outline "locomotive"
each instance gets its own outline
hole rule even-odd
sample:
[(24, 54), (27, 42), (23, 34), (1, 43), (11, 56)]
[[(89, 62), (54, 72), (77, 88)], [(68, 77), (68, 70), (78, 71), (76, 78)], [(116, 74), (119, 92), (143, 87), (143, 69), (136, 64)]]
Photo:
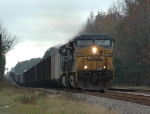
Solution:
[(94, 90), (99, 91), (108, 89), (112, 86), (112, 82), (114, 77), (113, 58), (113, 39), (106, 35), (80, 35), (69, 42), (63, 45), (58, 49), (59, 48), (52, 48), (51, 53), (51, 55), (30, 69), (21, 74), (17, 75), (15, 75), (15, 81), (19, 84), (23, 86), (40, 87), (47, 86), (51, 87), (53, 86), (58, 87), (62, 86), (68, 88), (79, 88), (83, 90)]

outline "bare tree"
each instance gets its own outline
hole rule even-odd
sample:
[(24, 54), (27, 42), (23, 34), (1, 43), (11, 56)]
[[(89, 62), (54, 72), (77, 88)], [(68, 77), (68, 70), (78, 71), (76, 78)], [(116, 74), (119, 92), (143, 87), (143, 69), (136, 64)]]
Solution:
[(0, 24), (0, 28), (1, 40), (1, 45), (0, 43), (1, 47), (0, 62), (0, 80), (1, 80), (5, 70), (5, 54), (9, 51), (17, 44), (18, 40), (17, 36), (12, 34), (11, 33), (7, 31), (7, 30), (3, 25), (1, 20)]
[(2, 25), (2, 21), (0, 24), (0, 29), (2, 36), (2, 54), (5, 54), (16, 45), (18, 41), (18, 37), (17, 36), (12, 34), (13, 33), (8, 32), (8, 30)]

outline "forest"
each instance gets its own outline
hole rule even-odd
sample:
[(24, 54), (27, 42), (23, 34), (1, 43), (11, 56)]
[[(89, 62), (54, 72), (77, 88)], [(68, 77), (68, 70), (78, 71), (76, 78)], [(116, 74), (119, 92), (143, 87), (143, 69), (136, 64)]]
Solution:
[[(109, 36), (113, 38), (114, 42), (114, 66), (115, 74), (114, 85), (118, 85), (139, 86), (150, 86), (150, 70), (148, 70), (148, 68), (150, 64), (150, 0), (118, 0), (118, 2), (113, 4), (109, 7), (108, 11), (98, 11), (95, 16), (94, 12), (90, 12), (90, 14), (84, 26), (79, 32), (79, 33), (74, 36), (77, 36), (83, 34), (104, 34)], [(25, 64), (24, 60), (23, 62), (17, 64), (13, 69), (18, 72), (17, 67), (21, 64)], [(43, 58), (48, 56), (51, 48), (49, 48), (45, 53), (43, 57)], [(35, 62), (34, 64), (39, 61), (40, 61), (39, 57), (37, 60), (35, 59), (30, 60)], [(26, 70), (27, 68), (20, 71)]]

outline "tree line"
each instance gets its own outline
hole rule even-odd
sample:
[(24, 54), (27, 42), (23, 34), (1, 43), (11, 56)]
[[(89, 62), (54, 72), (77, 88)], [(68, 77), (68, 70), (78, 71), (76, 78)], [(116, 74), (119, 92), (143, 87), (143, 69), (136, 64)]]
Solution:
[(26, 70), (27, 70), (31, 68), (37, 64), (41, 61), (42, 61), (48, 57), (50, 56), (51, 52), (51, 50), (54, 48), (52, 47), (51, 47), (47, 49), (44, 54), (42, 58), (32, 58), (29, 60), (22, 61), (17, 63), (14, 67), (11, 68), (11, 72), (22, 73)]
[(11, 72), (20, 73), (22, 73), (26, 70), (28, 70), (34, 66), (38, 63), (40, 62), (41, 58), (32, 58), (32, 59), (19, 62), (14, 66), (16, 67), (11, 68)]
[(123, 1), (119, 1), (115, 4), (112, 4), (107, 12), (100, 11), (99, 10), (95, 16), (93, 12), (90, 13), (90, 15), (87, 20), (86, 24), (83, 28), (79, 33), (80, 34), (105, 34), (113, 38), (114, 40), (114, 61), (115, 77), (114, 84), (117, 85), (125, 85), (142, 86), (140, 85), (150, 86), (150, 70), (149, 72), (148, 67), (150, 64), (150, 1), (148, 0), (121, 0)]

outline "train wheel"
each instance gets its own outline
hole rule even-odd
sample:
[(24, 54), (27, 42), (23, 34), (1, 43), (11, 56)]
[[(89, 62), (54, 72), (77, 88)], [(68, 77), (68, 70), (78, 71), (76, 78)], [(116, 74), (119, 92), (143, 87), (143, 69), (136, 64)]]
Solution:
[(66, 76), (62, 76), (61, 81), (62, 79), (62, 84), (66, 87), (70, 86), (69, 85), (68, 82), (68, 78)]
[(75, 78), (76, 77), (71, 75), (69, 81), (70, 85), (74, 88), (76, 88)]

